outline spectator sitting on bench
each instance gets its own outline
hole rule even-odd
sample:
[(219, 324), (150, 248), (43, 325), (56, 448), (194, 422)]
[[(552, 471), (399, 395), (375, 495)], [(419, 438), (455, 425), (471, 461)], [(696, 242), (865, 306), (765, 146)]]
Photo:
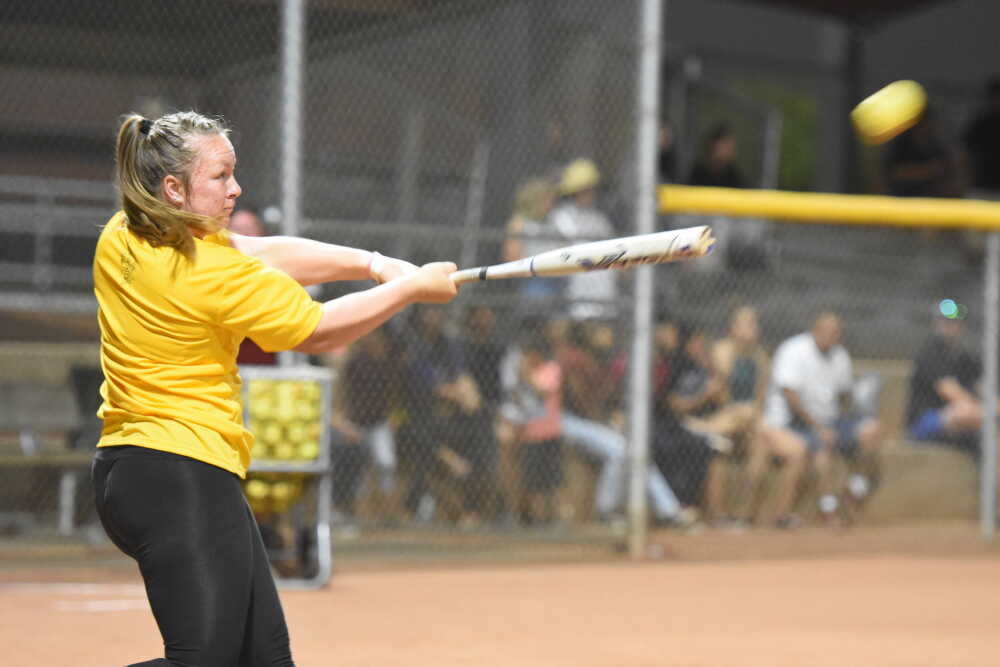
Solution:
[(506, 358), (503, 376), (505, 399), (500, 411), (504, 421), (513, 427), (520, 492), (520, 496), (516, 503), (517, 513), (526, 524), (549, 523), (557, 518), (555, 495), (563, 480), (563, 468), (561, 447), (562, 373), (559, 364), (554, 359), (547, 341), (537, 332), (529, 331), (519, 346)]
[(344, 360), (339, 366), (338, 378), (334, 388), (334, 408), (331, 415), (331, 456), (336, 482), (334, 486), (334, 498), (336, 507), (353, 519), (355, 502), (369, 461), (374, 464), (377, 488), (384, 505), (395, 489), (397, 461), (395, 437), (390, 418), (400, 381), (394, 346), (386, 328), (374, 330), (351, 345)]
[[(696, 431), (724, 437), (733, 442), (734, 452), (749, 460), (757, 439), (757, 432), (767, 388), (768, 372), (768, 356), (760, 342), (760, 331), (756, 310), (750, 306), (743, 306), (736, 309), (731, 316), (728, 335), (712, 345), (711, 360), (706, 360), (703, 348), (694, 347), (696, 355), (717, 379), (717, 391), (714, 409), (700, 415), (688, 417), (685, 422), (688, 427)], [(724, 462), (717, 458), (710, 467), (705, 493), (708, 516), (729, 524), (726, 498), (726, 479)], [(749, 501), (750, 487), (744, 478), (736, 489), (734, 503), (735, 507), (745, 507)]]
[(953, 445), (975, 452), (978, 448), (978, 436), (982, 421), (982, 408), (976, 392), (976, 385), (981, 370), (979, 361), (963, 344), (965, 322), (957, 317), (958, 307), (953, 303), (945, 305), (952, 318), (947, 317), (939, 311), (935, 319), (933, 333), (923, 345), (915, 359), (906, 414), (907, 431), (911, 439), (920, 442), (936, 442)]
[(760, 343), (760, 334), (756, 310), (748, 305), (735, 310), (731, 318), (728, 336), (718, 341), (712, 346), (710, 359), (706, 357), (703, 342), (696, 339), (689, 341), (689, 347), (694, 346), (695, 357), (700, 359), (706, 375), (715, 377), (712, 409), (688, 418), (686, 422), (689, 427), (699, 431), (716, 434), (733, 439), (748, 440), (752, 439), (762, 408), (767, 386), (767, 355)]
[(406, 353), (406, 406), (410, 427), (400, 438), (401, 444), (408, 439), (407, 453), (425, 460), (407, 462), (414, 472), (405, 505), (412, 511), (417, 510), (423, 496), (430, 492), (430, 471), (442, 472), (460, 507), (458, 521), (465, 528), (476, 527), (487, 513), (495, 513), (497, 501), (495, 470), (497, 448), (491, 414), (484, 410), (482, 394), (468, 366), (464, 342), (445, 334), (445, 310), (427, 304), (414, 309), (408, 332), (409, 343)]
[[(810, 457), (817, 474), (820, 493), (819, 509), (828, 523), (836, 520), (842, 505), (851, 520), (877, 485), (879, 474), (879, 450), (882, 440), (880, 423), (875, 417), (858, 417), (852, 413), (853, 405), (845, 409), (853, 395), (853, 374), (850, 356), (841, 343), (841, 322), (838, 315), (825, 311), (817, 317), (811, 331), (799, 334), (784, 341), (775, 353), (769, 392), (760, 434), (762, 446), (750, 460), (749, 470), (757, 492), (770, 455), (780, 458), (784, 466), (778, 505), (777, 526), (785, 528), (795, 527), (799, 522), (792, 510), (802, 475)], [(848, 479), (848, 487), (840, 497), (834, 494), (832, 475), (833, 454), (838, 452), (851, 460), (855, 469)], [(756, 503), (751, 503), (750, 512), (754, 511)]]
[(721, 470), (715, 461), (719, 452), (730, 448), (731, 443), (724, 437), (695, 432), (684, 424), (685, 416), (692, 414), (713, 399), (716, 381), (708, 379), (708, 369), (697, 362), (698, 347), (703, 341), (702, 333), (690, 333), (688, 329), (666, 318), (661, 318), (655, 329), (653, 406), (654, 434), (652, 445), (652, 458), (685, 508), (680, 514), (678, 523), (689, 526), (697, 517), (696, 506), (700, 504), (705, 493), (706, 479)]

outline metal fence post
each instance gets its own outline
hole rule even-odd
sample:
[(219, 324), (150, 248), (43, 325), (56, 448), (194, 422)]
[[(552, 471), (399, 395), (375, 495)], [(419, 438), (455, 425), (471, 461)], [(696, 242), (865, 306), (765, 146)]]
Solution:
[(997, 404), (998, 362), (998, 337), (1000, 333), (1000, 257), (1000, 232), (989, 230), (987, 240), (987, 254), (985, 266), (983, 348), (984, 380), (984, 416), (981, 433), (981, 519), (983, 536), (989, 538), (994, 536), (996, 528), (997, 439), (997, 425), (994, 416)]
[[(281, 141), (281, 233), (287, 236), (298, 236), (301, 216), (302, 148), (302, 137), (304, 92), (305, 6), (307, 0), (283, 0), (281, 7), (281, 65), (279, 75), (281, 95), (280, 137)], [(279, 365), (290, 366), (296, 364), (296, 352), (286, 351), (278, 354)]]
[[(638, 268), (635, 277), (634, 331), (630, 370), (630, 477), (628, 510), (629, 522), (629, 553), (633, 559), (643, 558), (646, 552), (647, 528), (646, 484), (650, 429), (651, 368), (653, 291), (652, 268), (647, 266)], [(644, 0), (640, 17), (639, 33), (640, 37), (638, 103), (637, 159), (638, 189), (636, 220), (636, 234), (654, 232), (656, 213), (656, 157), (660, 69), (662, 0)]]
[(282, 100), (281, 115), (281, 201), (282, 213), (281, 226), (283, 234), (293, 236), (298, 234), (301, 211), (301, 178), (304, 75), (305, 21), (305, 5), (307, 0), (283, 0), (282, 7), (281, 59), (280, 82)]

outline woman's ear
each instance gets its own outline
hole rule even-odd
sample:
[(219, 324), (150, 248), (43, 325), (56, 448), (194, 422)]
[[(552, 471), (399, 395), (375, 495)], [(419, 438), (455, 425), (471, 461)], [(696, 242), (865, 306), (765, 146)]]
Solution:
[(185, 190), (183, 182), (175, 176), (169, 174), (164, 178), (162, 191), (166, 202), (171, 205), (182, 208), (185, 196)]

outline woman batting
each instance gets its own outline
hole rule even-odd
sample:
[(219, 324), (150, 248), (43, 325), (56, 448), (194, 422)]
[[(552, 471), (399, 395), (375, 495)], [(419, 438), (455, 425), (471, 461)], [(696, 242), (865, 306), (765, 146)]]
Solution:
[[(216, 667), (292, 665), (287, 628), (257, 525), (242, 495), (239, 479), (247, 473), (252, 437), (242, 426), (236, 355), (240, 342), (248, 336), (265, 349), (318, 353), (347, 344), (372, 330), (414, 302), (447, 302), (456, 295), (451, 262), (419, 267), (370, 252), (288, 237), (244, 237), (225, 231), (240, 189), (234, 175), (236, 156), (222, 122), (189, 111), (149, 120), (133, 114), (124, 119), (117, 138), (117, 178), (122, 208), (106, 225), (97, 244), (93, 268), (102, 339), (103, 401), (99, 414), (105, 423), (92, 470), (99, 518), (115, 544), (138, 563), (165, 646), (165, 658), (138, 664)], [(314, 302), (301, 285), (373, 277), (382, 285), (324, 303)]]

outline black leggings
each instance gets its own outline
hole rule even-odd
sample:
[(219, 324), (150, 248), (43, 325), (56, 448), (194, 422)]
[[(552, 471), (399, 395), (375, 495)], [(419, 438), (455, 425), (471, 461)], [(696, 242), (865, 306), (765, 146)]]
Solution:
[(193, 459), (142, 447), (122, 446), (98, 449), (92, 471), (97, 510), (105, 530), (117, 547), (138, 562), (153, 613), (164, 641), (166, 658), (139, 663), (132, 666), (233, 667), (292, 666), (287, 628), (257, 524), (244, 497), (237, 476), (222, 469)]

